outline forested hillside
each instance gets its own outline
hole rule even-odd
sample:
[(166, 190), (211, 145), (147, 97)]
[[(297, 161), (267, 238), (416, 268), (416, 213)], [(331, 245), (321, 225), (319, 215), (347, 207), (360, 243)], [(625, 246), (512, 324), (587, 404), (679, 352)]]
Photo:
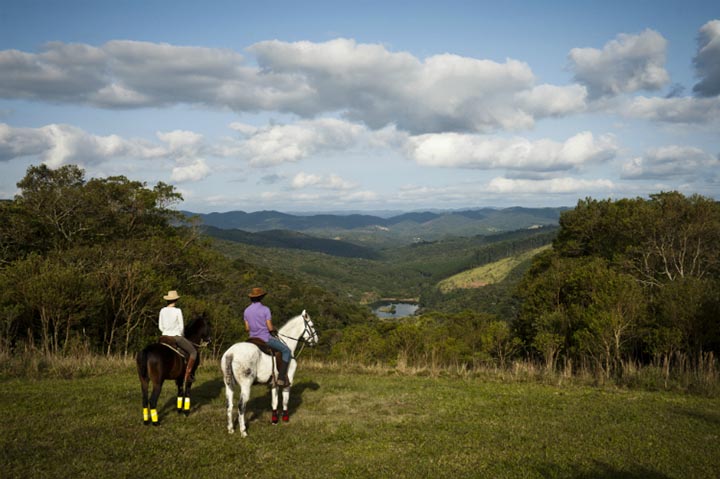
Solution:
[[(53, 170), (43, 166), (29, 168), (14, 200), (0, 203), (0, 353), (12, 356), (35, 350), (48, 355), (88, 354), (129, 355), (157, 336), (157, 316), (166, 290), (178, 289), (187, 321), (203, 313), (212, 321), (214, 354), (246, 336), (241, 319), (250, 287), (261, 286), (271, 292), (265, 299), (279, 323), (307, 308), (320, 332), (322, 346), (312, 353), (318, 358), (357, 362), (473, 368), (484, 366), (504, 367), (517, 360), (542, 363), (546, 371), (589, 372), (599, 378), (631, 383), (643, 368), (660, 373), (666, 386), (676, 371), (683, 375), (683, 389), (717, 379), (717, 356), (720, 352), (720, 205), (711, 199), (672, 192), (618, 201), (586, 199), (560, 216), (559, 227), (550, 226), (484, 235), (450, 237), (382, 248), (285, 231), (249, 232), (205, 230), (225, 239), (210, 238), (173, 208), (182, 198), (171, 186), (160, 183), (151, 188), (121, 176), (86, 180), (82, 170), (72, 165)], [(419, 299), (421, 314), (397, 321), (374, 318), (367, 304), (386, 297)], [(456, 278), (499, 267), (508, 267), (495, 280), (457, 287)]]
[(252, 286), (262, 286), (273, 293), (266, 299), (279, 323), (306, 308), (319, 318), (318, 324), (327, 331), (367, 320), (368, 311), (314, 286), (239, 259), (232, 261), (216, 252), (195, 228), (171, 226), (182, 217), (171, 208), (182, 199), (172, 187), (161, 183), (152, 188), (121, 176), (86, 180), (82, 169), (72, 165), (53, 170), (43, 166), (29, 168), (26, 176), (18, 185), (20, 192), (14, 201), (0, 203), (0, 351), (17, 352), (36, 348), (47, 354), (70, 354), (83, 351), (111, 355), (132, 353), (157, 336), (157, 314), (163, 303), (162, 296), (170, 289), (178, 290), (182, 297), (180, 303), (187, 321), (203, 313), (210, 318), (213, 330), (213, 347), (218, 350), (245, 337), (241, 311), (247, 304), (247, 293)]
[(673, 192), (653, 195), (648, 199), (631, 199), (612, 201), (585, 200), (561, 217), (561, 228), (552, 250), (540, 256), (522, 282), (518, 291), (522, 300), (520, 314), (513, 324), (518, 337), (526, 346), (540, 353), (550, 369), (558, 362), (590, 365), (607, 376), (624, 374), (627, 364), (655, 361), (664, 365), (667, 371), (671, 364), (687, 362), (697, 367), (715, 364), (715, 358), (720, 351), (720, 204), (702, 196), (687, 197)]

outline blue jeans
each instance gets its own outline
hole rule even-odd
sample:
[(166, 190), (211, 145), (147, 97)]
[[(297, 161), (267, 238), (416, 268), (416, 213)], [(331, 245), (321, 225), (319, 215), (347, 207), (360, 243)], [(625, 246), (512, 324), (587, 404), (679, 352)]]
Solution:
[(283, 342), (278, 339), (274, 337), (270, 337), (267, 343), (271, 348), (275, 350), (280, 351), (282, 355), (282, 359), (285, 363), (289, 363), (291, 357), (291, 353), (289, 348)]

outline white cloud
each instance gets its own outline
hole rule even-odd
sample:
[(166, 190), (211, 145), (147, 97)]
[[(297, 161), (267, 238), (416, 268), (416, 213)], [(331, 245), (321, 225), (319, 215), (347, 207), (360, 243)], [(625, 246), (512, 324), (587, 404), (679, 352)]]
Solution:
[[(36, 54), (10, 50), (0, 51), (0, 98), (88, 104), (105, 108), (133, 108), (188, 104), (246, 112), (273, 111), (294, 113), (304, 117), (340, 112), (353, 121), (362, 121), (375, 130), (394, 123), (397, 128), (415, 133), (450, 131), (488, 132), (503, 129), (515, 130), (532, 127), (538, 118), (571, 114), (585, 109), (585, 90), (579, 86), (535, 85), (534, 73), (526, 63), (511, 58), (502, 62), (445, 54), (420, 59), (407, 52), (392, 52), (378, 44), (360, 44), (348, 39), (336, 39), (324, 43), (267, 41), (252, 45), (248, 50), (256, 56), (259, 67), (247, 65), (243, 56), (231, 50), (183, 46), (135, 41), (111, 41), (99, 47), (77, 44), (52, 43)], [(253, 133), (245, 127), (239, 127), (242, 134)]]
[(621, 109), (621, 113), (627, 116), (661, 122), (701, 125), (711, 125), (720, 123), (720, 97), (703, 98), (685, 97), (664, 98), (656, 97), (646, 97), (640, 96), (632, 100)]
[(208, 176), (211, 170), (203, 159), (198, 159), (189, 164), (177, 166), (172, 169), (171, 180), (181, 183), (191, 181), (198, 181)]
[(664, 67), (667, 41), (658, 32), (648, 29), (636, 35), (620, 34), (613, 40), (605, 44), (602, 50), (591, 48), (574, 48), (569, 52), (570, 67), (575, 73), (575, 80), (587, 86), (590, 94), (593, 98), (645, 90), (656, 90), (669, 83), (669, 76)]
[(625, 163), (622, 168), (622, 177), (632, 179), (667, 179), (680, 177), (705, 178), (713, 176), (720, 166), (720, 159), (695, 147), (673, 145), (649, 150), (643, 157), (634, 158)]
[(701, 96), (707, 97), (720, 95), (720, 20), (712, 20), (701, 27), (698, 39), (698, 51), (694, 59), (694, 63), (697, 75), (701, 80), (692, 88), (694, 92)]
[(615, 189), (615, 185), (612, 181), (605, 179), (594, 179), (590, 180), (573, 178), (569, 177), (540, 180), (511, 179), (498, 177), (491, 180), (488, 185), (488, 190), (493, 193), (504, 194), (521, 194), (519, 195), (544, 193), (553, 194), (576, 194), (581, 196), (589, 193), (608, 192)]
[(533, 141), (523, 138), (514, 138), (510, 139), (453, 133), (423, 135), (409, 138), (406, 149), (407, 155), (421, 165), (440, 167), (455, 167), (485, 169), (497, 169), (502, 168), (514, 170), (547, 171), (556, 171), (578, 168), (588, 164), (606, 161), (614, 157), (617, 150), (614, 140), (611, 136), (603, 136), (597, 139), (589, 132), (582, 132), (561, 143), (546, 139)]
[(335, 190), (347, 190), (355, 188), (356, 184), (345, 180), (336, 174), (324, 175), (309, 174), (301, 172), (294, 176), (291, 182), (292, 189), (301, 189), (311, 187), (321, 188)]
[(251, 166), (264, 167), (290, 162), (296, 162), (309, 156), (327, 151), (351, 149), (367, 131), (363, 126), (336, 119), (325, 118), (314, 120), (304, 120), (293, 124), (283, 125), (271, 125), (267, 127), (258, 129), (236, 145), (236, 153), (248, 159)]
[(180, 159), (194, 159), (209, 148), (206, 144), (202, 135), (191, 131), (181, 130), (176, 130), (167, 132), (157, 132), (156, 137), (168, 146), (166, 148), (165, 156)]
[(0, 123), (0, 160), (9, 160), (20, 157), (29, 156), (39, 156), (49, 167), (58, 167), (68, 163), (91, 164), (99, 164), (114, 158), (155, 158), (163, 155), (164, 151), (160, 148), (141, 141), (132, 141), (126, 140), (116, 135), (98, 136), (90, 134), (81, 129), (68, 125), (52, 124), (39, 128), (16, 128)]
[(579, 112), (584, 110), (586, 106), (587, 90), (585, 86), (577, 85), (572, 85), (563, 87), (544, 84), (535, 87), (528, 91), (522, 91), (515, 96), (519, 102), (526, 110), (534, 115), (541, 117), (546, 117), (561, 116)]

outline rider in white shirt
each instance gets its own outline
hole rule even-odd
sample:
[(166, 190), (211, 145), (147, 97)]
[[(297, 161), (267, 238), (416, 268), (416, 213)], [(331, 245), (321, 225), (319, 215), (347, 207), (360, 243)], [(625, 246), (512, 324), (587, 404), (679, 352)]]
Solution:
[(185, 376), (185, 382), (189, 380), (191, 374), (197, 358), (197, 351), (193, 344), (183, 336), (184, 330), (184, 323), (181, 309), (176, 306), (176, 302), (180, 298), (177, 292), (173, 290), (163, 297), (167, 302), (167, 305), (161, 309), (159, 316), (159, 328), (163, 336), (171, 336), (175, 339), (177, 346), (185, 352), (188, 358)]

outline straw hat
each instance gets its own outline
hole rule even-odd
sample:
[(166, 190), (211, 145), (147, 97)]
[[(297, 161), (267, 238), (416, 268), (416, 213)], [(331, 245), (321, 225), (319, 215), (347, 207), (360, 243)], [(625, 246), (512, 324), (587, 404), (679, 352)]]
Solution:
[(252, 299), (256, 298), (260, 298), (266, 295), (267, 293), (266, 291), (259, 287), (254, 287), (256, 288), (252, 288), (251, 292), (249, 293), (249, 297)]
[(170, 290), (166, 296), (163, 296), (163, 299), (170, 301), (178, 300), (180, 297), (177, 292), (176, 290)]

